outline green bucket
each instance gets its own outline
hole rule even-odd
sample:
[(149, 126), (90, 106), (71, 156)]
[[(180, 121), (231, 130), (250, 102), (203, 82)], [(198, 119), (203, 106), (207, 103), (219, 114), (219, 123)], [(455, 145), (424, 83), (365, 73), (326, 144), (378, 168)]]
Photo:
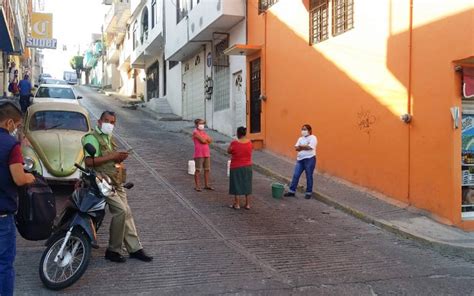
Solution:
[(272, 197), (278, 199), (279, 199), (283, 197), (284, 189), (284, 185), (279, 183), (273, 183), (272, 186)]

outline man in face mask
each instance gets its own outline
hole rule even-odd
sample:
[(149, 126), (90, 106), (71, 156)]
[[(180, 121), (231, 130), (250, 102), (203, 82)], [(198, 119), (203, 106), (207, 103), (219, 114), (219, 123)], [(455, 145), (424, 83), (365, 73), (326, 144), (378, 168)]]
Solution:
[(20, 144), (14, 136), (22, 122), (22, 116), (21, 112), (17, 106), (10, 102), (0, 102), (0, 295), (13, 295), (15, 275), (13, 263), (15, 258), (16, 250), (16, 229), (14, 219), (14, 215), (17, 210), (17, 192), (18, 186), (21, 186), (32, 183), (36, 180), (33, 175), (23, 171), (23, 159)]
[(112, 134), (116, 121), (116, 117), (114, 112), (106, 111), (102, 114), (95, 129), (90, 133), (84, 136), (82, 143), (84, 145), (88, 143), (92, 144), (97, 151), (94, 158), (85, 151), (86, 156), (85, 161), (86, 166), (93, 168), (97, 172), (103, 173), (110, 177), (116, 189), (116, 193), (107, 199), (112, 218), (110, 228), (109, 245), (105, 253), (105, 258), (111, 261), (121, 263), (126, 261), (125, 257), (120, 253), (124, 244), (130, 256), (130, 257), (147, 262), (152, 261), (153, 258), (145, 253), (139, 240), (130, 208), (128, 204), (127, 197), (123, 184), (125, 182), (124, 171), (121, 163), (128, 157), (128, 152), (123, 152), (117, 151), (117, 146), (112, 138)]

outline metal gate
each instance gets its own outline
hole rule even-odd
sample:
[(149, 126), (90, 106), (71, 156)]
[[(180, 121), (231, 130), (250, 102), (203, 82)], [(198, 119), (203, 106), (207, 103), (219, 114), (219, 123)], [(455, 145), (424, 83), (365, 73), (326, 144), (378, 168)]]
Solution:
[(205, 118), (205, 106), (204, 83), (204, 55), (202, 51), (194, 57), (184, 63), (183, 64), (182, 90), (183, 96), (183, 119), (192, 120), (198, 118)]
[(150, 99), (159, 97), (159, 64), (160, 63), (156, 62), (154, 64), (147, 69), (146, 76), (146, 82), (147, 90), (146, 88), (147, 95), (146, 100), (149, 101)]
[(250, 62), (250, 69), (251, 73), (250, 80), (250, 133), (261, 133), (261, 98), (260, 100), (261, 92), (261, 83), (260, 58), (257, 59)]

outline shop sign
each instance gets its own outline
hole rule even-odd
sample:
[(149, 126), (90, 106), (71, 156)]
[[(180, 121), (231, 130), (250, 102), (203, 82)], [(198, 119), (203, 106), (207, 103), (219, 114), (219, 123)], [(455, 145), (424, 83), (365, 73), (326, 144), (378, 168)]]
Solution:
[(26, 41), (26, 47), (38, 48), (55, 49), (57, 48), (57, 40), (53, 38), (53, 18), (52, 14), (48, 13), (32, 13), (31, 30), (30, 35)]
[(52, 29), (53, 29), (52, 14), (48, 13), (33, 13), (32, 15), (31, 30), (31, 37), (38, 39), (52, 39), (53, 34)]
[(26, 43), (26, 47), (40, 48), (51, 49), (56, 49), (57, 47), (57, 39), (39, 39), (31, 37), (27, 37)]

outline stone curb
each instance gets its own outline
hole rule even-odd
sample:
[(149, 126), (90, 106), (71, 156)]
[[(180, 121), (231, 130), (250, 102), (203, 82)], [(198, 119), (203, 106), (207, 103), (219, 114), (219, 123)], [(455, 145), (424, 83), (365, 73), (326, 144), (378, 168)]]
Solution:
[[(314, 191), (313, 196), (315, 199), (367, 223), (374, 225), (380, 228), (404, 238), (413, 240), (424, 245), (447, 255), (454, 255), (469, 260), (474, 260), (474, 247), (472, 248), (454, 245), (432, 239), (419, 234), (416, 234), (400, 228), (389, 221), (371, 216), (336, 200), (318, 191)], [(285, 184), (292, 182), (290, 178), (283, 176), (263, 166), (253, 162), (253, 169), (262, 174)], [(220, 153), (228, 156), (226, 149), (215, 143), (211, 143), (211, 148)], [(188, 135), (192, 135), (192, 132), (188, 130), (182, 129), (181, 132)], [(302, 188), (300, 185), (299, 187), (300, 191)]]

